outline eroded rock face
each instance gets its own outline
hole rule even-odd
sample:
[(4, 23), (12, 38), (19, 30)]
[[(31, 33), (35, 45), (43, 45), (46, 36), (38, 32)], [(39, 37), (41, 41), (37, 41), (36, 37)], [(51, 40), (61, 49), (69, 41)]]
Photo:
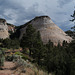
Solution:
[[(49, 40), (51, 40), (56, 46), (59, 42), (61, 45), (64, 40), (68, 42), (68, 43), (73, 39), (70, 37), (62, 30), (55, 24), (53, 22), (48, 16), (39, 16), (41, 17), (36, 17), (28, 23), (26, 24), (32, 24), (33, 26), (34, 27), (35, 27), (37, 31), (40, 31), (41, 37), (44, 44), (48, 43)], [(21, 29), (20, 28), (21, 36), (20, 34), (20, 39), (21, 39), (26, 29), (26, 27), (25, 27)]]
[(16, 30), (14, 25), (9, 23), (7, 23), (8, 29), (8, 31), (14, 33), (15, 31)]
[(5, 19), (1, 19), (0, 17), (0, 39), (4, 39), (9, 37), (8, 31), (8, 27), (6, 23), (6, 20)]

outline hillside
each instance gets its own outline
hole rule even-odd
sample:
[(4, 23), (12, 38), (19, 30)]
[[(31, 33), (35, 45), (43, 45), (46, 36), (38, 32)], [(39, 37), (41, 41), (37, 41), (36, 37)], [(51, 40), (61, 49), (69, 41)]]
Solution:
[(48, 43), (49, 40), (51, 40), (56, 46), (59, 42), (61, 45), (64, 40), (68, 42), (68, 43), (73, 39), (70, 37), (61, 29), (52, 21), (50, 17), (46, 16), (39, 16), (37, 17), (36, 17), (30, 21), (25, 24), (20, 26), (17, 31), (16, 34), (17, 34), (19, 39), (21, 39), (23, 35), (25, 32), (26, 28), (28, 24), (32, 24), (33, 27), (38, 31), (40, 31), (41, 37), (44, 44)]

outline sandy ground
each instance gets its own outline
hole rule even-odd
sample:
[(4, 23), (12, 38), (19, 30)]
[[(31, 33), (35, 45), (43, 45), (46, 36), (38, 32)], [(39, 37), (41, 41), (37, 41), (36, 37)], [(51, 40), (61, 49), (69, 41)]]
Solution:
[(17, 70), (18, 69), (13, 69), (15, 70), (11, 69), (14, 68), (16, 66), (15, 63), (11, 62), (5, 61), (3, 69), (4, 70), (0, 70), (0, 75), (34, 75), (34, 71), (33, 73), (32, 69), (28, 68), (26, 68), (26, 73), (21, 73), (21, 69), (20, 71), (21, 68)]
[(16, 75), (12, 73), (15, 71), (11, 69), (14, 67), (15, 67), (15, 63), (11, 62), (7, 62), (7, 60), (4, 64), (4, 65), (3, 69), (5, 70), (0, 70), (0, 75)]

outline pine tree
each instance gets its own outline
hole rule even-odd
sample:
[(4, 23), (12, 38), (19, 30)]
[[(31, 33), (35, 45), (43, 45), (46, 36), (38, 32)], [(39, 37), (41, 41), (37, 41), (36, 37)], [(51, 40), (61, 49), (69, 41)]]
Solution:
[(69, 45), (69, 54), (71, 58), (71, 70), (70, 75), (75, 75), (75, 40), (73, 40)]
[(52, 58), (53, 54), (52, 56), (53, 48), (53, 43), (49, 40), (48, 44), (46, 44), (47, 49), (46, 50), (44, 59), (44, 63), (46, 67), (46, 69), (48, 72), (48, 74), (53, 71), (53, 69), (54, 65), (52, 61)]
[(24, 50), (24, 48), (29, 48), (29, 52), (30, 50), (29, 54), (31, 57), (31, 51), (32, 53), (31, 48), (33, 48), (33, 44), (35, 40), (36, 34), (36, 29), (30, 24), (29, 24), (26, 29), (26, 31), (21, 40), (21, 46)]
[(38, 30), (36, 37), (36, 39), (34, 43), (33, 56), (33, 57), (38, 64), (39, 65), (41, 65), (41, 59), (43, 59), (45, 48), (41, 39), (41, 36), (39, 31)]
[(74, 19), (70, 20), (70, 21), (74, 22), (74, 26), (70, 28), (73, 29), (73, 37), (75, 40), (75, 9), (73, 15), (70, 16)]

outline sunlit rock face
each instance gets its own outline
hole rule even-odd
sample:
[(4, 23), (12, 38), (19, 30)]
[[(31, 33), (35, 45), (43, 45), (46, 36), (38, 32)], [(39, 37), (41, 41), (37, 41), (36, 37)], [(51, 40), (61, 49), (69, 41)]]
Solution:
[(4, 39), (9, 37), (8, 31), (8, 27), (5, 19), (1, 19), (0, 17), (0, 39)]
[[(64, 40), (68, 42), (68, 43), (71, 42), (72, 38), (70, 37), (61, 29), (52, 21), (50, 17), (46, 16), (38, 16), (40, 17), (36, 17), (27, 23), (28, 24), (32, 24), (34, 28), (38, 31), (40, 31), (41, 37), (44, 44), (47, 44), (50, 39), (54, 44), (55, 45), (57, 45), (59, 42), (61, 45)], [(21, 35), (20, 34), (20, 39), (21, 39), (26, 29), (26, 25), (24, 28), (20, 29)]]

